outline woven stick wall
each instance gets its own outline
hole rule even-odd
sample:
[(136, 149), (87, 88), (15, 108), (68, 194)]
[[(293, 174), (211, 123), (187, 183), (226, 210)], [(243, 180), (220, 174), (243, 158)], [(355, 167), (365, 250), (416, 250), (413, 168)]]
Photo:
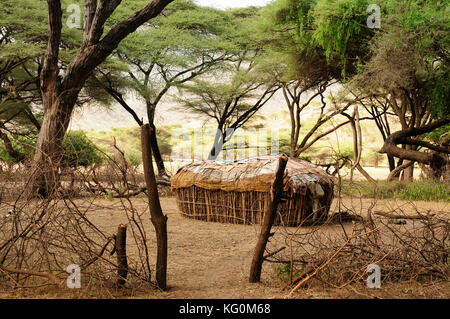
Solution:
[[(191, 164), (179, 170), (177, 174), (172, 178), (172, 189), (175, 194), (178, 206), (182, 215), (193, 219), (206, 221), (239, 224), (260, 224), (263, 219), (264, 212), (270, 196), (270, 189), (277, 160), (276, 156), (266, 156), (230, 163), (215, 163), (207, 162)], [(284, 199), (279, 206), (275, 225), (294, 226), (310, 223), (325, 219), (328, 214), (333, 197), (333, 181), (324, 171), (308, 162), (290, 159), (287, 166), (287, 174), (285, 178)]]

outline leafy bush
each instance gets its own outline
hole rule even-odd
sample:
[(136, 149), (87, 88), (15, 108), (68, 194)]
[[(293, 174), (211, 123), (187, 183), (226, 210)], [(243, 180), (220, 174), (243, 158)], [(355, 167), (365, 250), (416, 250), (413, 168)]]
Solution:
[(127, 154), (127, 159), (128, 163), (132, 164), (130, 165), (135, 165), (137, 166), (141, 164), (142, 164), (142, 157), (139, 157), (134, 154), (129, 154), (128, 156)]
[(87, 138), (86, 134), (82, 131), (69, 131), (66, 136), (63, 143), (63, 149), (64, 151), (63, 160), (65, 164), (71, 167), (82, 166), (88, 166), (97, 163), (101, 163), (102, 159), (95, 145)]
[[(71, 167), (82, 166), (88, 166), (96, 163), (100, 163), (102, 159), (96, 147), (87, 137), (83, 131), (69, 131), (66, 136), (63, 143), (63, 148), (64, 152), (63, 159), (64, 164)], [(22, 136), (15, 137), (11, 135), (10, 139), (14, 149), (29, 158), (33, 157), (37, 136), (26, 137)], [(8, 154), (3, 143), (0, 143), (0, 160), (9, 163), (13, 163), (17, 161)]]

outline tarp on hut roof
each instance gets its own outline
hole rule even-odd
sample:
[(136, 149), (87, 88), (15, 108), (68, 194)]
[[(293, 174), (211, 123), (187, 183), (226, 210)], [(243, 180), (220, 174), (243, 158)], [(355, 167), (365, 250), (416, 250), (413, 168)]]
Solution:
[[(231, 162), (218, 162), (214, 161), (196, 162), (187, 165), (179, 169), (176, 175), (172, 177), (171, 182), (172, 190), (183, 188), (188, 188), (194, 186), (210, 190), (218, 190), (243, 192), (250, 191), (269, 192), (278, 166), (278, 156), (262, 156)], [(292, 188), (293, 192), (305, 194), (308, 187), (317, 197), (321, 197), (323, 192), (321, 185), (333, 186), (333, 179), (322, 169), (309, 162), (302, 160), (290, 158), (287, 163), (285, 177), (285, 190)]]

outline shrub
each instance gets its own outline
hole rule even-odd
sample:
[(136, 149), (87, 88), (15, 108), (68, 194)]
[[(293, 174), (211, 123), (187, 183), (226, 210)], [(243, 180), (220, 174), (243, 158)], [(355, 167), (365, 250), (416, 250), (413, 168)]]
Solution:
[(142, 164), (142, 158), (138, 156), (137, 155), (132, 153), (132, 154), (127, 155), (127, 160), (129, 164), (137, 166), (141, 164)]
[(63, 158), (64, 164), (71, 167), (84, 166), (88, 166), (97, 163), (101, 163), (102, 159), (95, 145), (87, 138), (86, 134), (82, 131), (69, 131), (66, 136), (63, 143), (63, 147), (64, 153)]

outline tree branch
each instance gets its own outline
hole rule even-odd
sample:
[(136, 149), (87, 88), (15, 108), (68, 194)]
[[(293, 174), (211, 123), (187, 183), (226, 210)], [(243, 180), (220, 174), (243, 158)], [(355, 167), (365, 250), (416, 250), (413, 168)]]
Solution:
[(398, 131), (390, 135), (386, 141), (382, 148), (379, 152), (388, 154), (405, 160), (409, 160), (419, 162), (425, 164), (430, 164), (437, 160), (437, 154), (430, 153), (426, 153), (418, 151), (403, 149), (398, 147), (396, 145), (404, 142), (408, 142), (408, 137), (416, 136), (430, 132), (440, 127), (450, 123), (450, 115), (446, 116), (427, 125), (421, 127), (415, 128), (411, 128), (404, 130)]

